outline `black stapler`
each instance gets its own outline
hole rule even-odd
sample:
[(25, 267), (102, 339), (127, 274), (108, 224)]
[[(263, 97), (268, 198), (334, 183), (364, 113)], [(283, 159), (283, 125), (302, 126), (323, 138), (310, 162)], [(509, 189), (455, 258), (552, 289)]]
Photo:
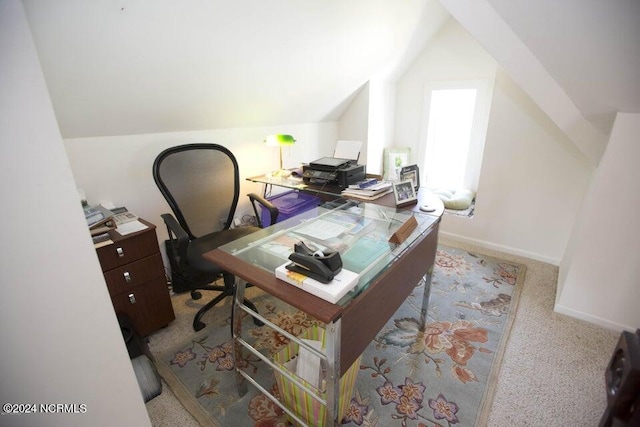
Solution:
[(340, 272), (342, 268), (342, 261), (339, 252), (333, 251), (328, 251), (322, 252), (318, 251), (314, 252), (302, 242), (294, 244), (294, 253), (290, 254), (289, 258), (292, 262), (285, 267), (289, 270), (307, 276), (325, 284), (331, 282), (336, 274)]

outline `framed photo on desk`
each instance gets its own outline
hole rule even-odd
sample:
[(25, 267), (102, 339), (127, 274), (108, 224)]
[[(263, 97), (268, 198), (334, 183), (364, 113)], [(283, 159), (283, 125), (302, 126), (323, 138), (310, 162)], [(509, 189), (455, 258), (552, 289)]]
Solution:
[(397, 207), (405, 206), (410, 204), (417, 203), (417, 197), (415, 189), (412, 180), (405, 180), (393, 184), (393, 190), (395, 201)]
[(419, 188), (420, 183), (419, 178), (419, 170), (418, 166), (414, 164), (415, 165), (409, 165), (402, 168), (400, 172), (400, 181), (411, 180), (413, 183), (414, 189), (417, 191)]

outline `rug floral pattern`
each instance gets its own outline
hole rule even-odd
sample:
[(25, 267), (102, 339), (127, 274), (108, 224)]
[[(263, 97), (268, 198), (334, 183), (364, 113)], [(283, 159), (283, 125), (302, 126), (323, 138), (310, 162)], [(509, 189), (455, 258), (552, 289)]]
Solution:
[[(419, 427), (474, 426), (482, 405), (492, 366), (511, 312), (515, 286), (524, 271), (524, 266), (439, 245), (431, 286), (431, 294), (426, 327), (420, 328), (420, 311), (425, 285), (420, 283), (363, 354), (353, 398), (341, 424), (348, 426), (414, 426)], [(164, 357), (164, 361), (196, 400), (223, 425), (286, 426), (286, 416), (280, 408), (252, 387), (244, 398), (237, 397), (231, 344), (228, 339), (228, 320), (221, 319), (218, 325), (212, 325)], [(264, 294), (251, 298), (265, 318), (296, 335), (318, 322)], [(256, 327), (247, 319), (247, 339), (264, 354), (272, 355), (287, 344), (286, 338), (267, 327)], [(256, 380), (277, 395), (278, 391), (272, 376), (258, 357), (245, 353), (241, 365)]]

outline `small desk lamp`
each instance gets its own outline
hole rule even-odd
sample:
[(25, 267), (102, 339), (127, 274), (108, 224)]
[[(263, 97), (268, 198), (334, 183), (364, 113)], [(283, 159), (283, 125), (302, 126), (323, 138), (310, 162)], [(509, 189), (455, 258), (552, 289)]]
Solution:
[(288, 176), (290, 172), (283, 169), (282, 146), (287, 146), (294, 145), (296, 141), (293, 136), (284, 134), (274, 134), (269, 136), (263, 141), (269, 146), (279, 146), (280, 152), (280, 169), (272, 174), (274, 176)]

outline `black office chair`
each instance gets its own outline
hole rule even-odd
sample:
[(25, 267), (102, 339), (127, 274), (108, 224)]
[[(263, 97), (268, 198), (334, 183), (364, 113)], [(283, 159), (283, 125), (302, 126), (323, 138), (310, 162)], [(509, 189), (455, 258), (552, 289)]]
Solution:
[[(235, 289), (235, 277), (205, 258), (202, 254), (260, 229), (255, 227), (230, 228), (235, 214), (239, 197), (239, 170), (237, 161), (232, 153), (220, 144), (197, 143), (171, 147), (161, 152), (153, 163), (153, 178), (174, 214), (161, 214), (168, 230), (169, 238), (165, 243), (170, 264), (173, 289), (176, 293), (191, 291), (192, 298), (197, 300), (203, 295), (198, 290), (211, 290), (222, 292), (199, 310), (193, 321), (193, 330), (201, 330), (205, 325), (201, 320), (202, 316), (214, 306), (228, 296), (233, 296)], [(274, 224), (278, 214), (277, 208), (260, 196), (252, 194), (251, 201), (256, 200), (267, 208)], [(221, 286), (211, 284), (221, 277), (225, 283)], [(244, 303), (256, 312), (255, 306), (245, 298)], [(256, 324), (263, 324), (255, 319)]]

